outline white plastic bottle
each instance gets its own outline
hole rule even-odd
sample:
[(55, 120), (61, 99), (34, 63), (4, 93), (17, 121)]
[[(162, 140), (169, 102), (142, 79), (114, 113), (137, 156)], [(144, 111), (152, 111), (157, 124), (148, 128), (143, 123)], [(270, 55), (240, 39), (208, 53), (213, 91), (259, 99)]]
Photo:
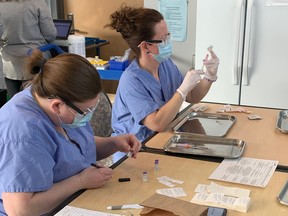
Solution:
[(69, 44), (68, 48), (68, 52), (80, 55), (84, 57), (86, 57), (85, 42), (85, 37), (82, 35), (69, 35), (68, 40), (68, 44)]

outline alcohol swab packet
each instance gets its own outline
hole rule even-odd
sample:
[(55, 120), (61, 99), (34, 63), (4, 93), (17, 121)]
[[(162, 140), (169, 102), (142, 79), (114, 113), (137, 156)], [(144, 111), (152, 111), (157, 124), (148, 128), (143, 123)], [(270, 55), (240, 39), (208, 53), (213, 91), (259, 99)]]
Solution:
[(257, 115), (249, 115), (248, 118), (250, 120), (260, 120), (263, 118), (261, 116)]

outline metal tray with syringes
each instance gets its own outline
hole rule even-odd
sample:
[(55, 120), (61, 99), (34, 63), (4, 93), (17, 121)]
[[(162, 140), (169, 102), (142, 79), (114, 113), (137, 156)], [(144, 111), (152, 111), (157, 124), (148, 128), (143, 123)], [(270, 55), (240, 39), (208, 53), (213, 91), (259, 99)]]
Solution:
[(243, 140), (234, 139), (217, 137), (207, 136), (192, 134), (176, 134), (170, 138), (163, 148), (165, 152), (185, 154), (198, 155), (215, 157), (232, 158), (237, 158), (241, 156), (245, 148), (246, 144)]

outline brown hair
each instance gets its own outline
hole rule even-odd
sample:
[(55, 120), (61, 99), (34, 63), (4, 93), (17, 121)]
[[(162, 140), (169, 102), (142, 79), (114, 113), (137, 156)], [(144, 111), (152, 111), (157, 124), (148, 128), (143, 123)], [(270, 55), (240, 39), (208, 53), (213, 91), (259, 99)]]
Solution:
[(32, 86), (32, 93), (37, 93), (41, 97), (58, 97), (71, 102), (83, 102), (96, 97), (102, 89), (101, 80), (96, 68), (83, 57), (75, 54), (62, 54), (48, 60), (43, 57), (42, 52), (36, 49), (29, 58), (27, 68), (32, 75), (35, 75), (30, 83)]
[(154, 35), (155, 35), (154, 26), (162, 20), (164, 19), (160, 12), (156, 10), (148, 8), (133, 8), (123, 4), (119, 10), (112, 13), (110, 17), (111, 23), (106, 25), (105, 27), (110, 27), (118, 32), (120, 32), (122, 37), (128, 44), (138, 57), (140, 56), (140, 50), (138, 46), (141, 42), (147, 40), (151, 40)]

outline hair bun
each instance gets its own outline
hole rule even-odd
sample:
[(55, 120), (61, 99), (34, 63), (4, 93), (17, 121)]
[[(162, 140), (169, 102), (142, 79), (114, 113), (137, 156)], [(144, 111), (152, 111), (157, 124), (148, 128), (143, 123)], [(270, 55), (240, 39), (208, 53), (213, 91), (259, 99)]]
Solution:
[(39, 65), (33, 66), (32, 69), (32, 74), (34, 74), (34, 75), (39, 73), (43, 70), (44, 64), (48, 61), (46, 60), (48, 59), (44, 58), (40, 61)]
[(40, 73), (41, 69), (41, 67), (39, 66), (34, 66), (32, 69), (32, 74), (35, 75), (39, 73)]

